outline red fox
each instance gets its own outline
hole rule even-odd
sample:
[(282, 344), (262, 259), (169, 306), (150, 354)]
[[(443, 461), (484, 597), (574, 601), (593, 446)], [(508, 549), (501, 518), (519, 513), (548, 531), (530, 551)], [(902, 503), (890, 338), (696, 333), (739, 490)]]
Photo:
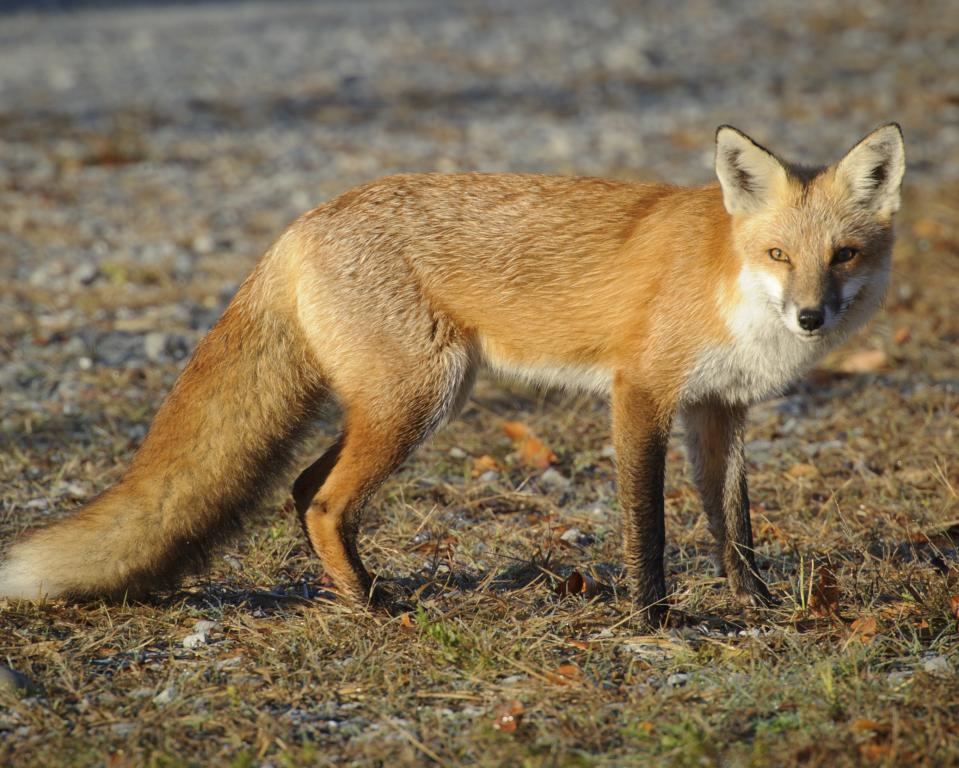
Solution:
[(890, 272), (893, 228), (905, 163), (901, 130), (892, 123), (871, 132), (834, 165), (818, 169), (787, 163), (731, 126), (716, 131), (716, 184), (694, 189), (658, 184), (514, 174), (397, 175), (358, 187), (300, 217), (271, 247), (194, 354), (161, 407), (123, 479), (70, 517), (13, 545), (0, 572), (0, 596), (22, 598), (138, 595), (167, 583), (191, 567), (288, 473), (297, 443), (317, 408), (332, 397), (342, 404), (345, 422), (337, 442), (296, 480), (292, 493), (310, 543), (342, 596), (366, 602), (375, 592), (356, 545), (364, 504), (418, 444), (461, 409), (480, 366), (523, 378), (609, 393), (629, 588), (637, 605), (654, 621), (665, 617), (667, 592), (664, 571), (664, 457), (672, 422), (681, 417), (693, 472), (716, 545), (716, 560), (734, 595), (747, 604), (764, 605), (772, 599), (755, 563), (742, 446), (748, 405), (780, 391), (873, 314), (882, 301)]

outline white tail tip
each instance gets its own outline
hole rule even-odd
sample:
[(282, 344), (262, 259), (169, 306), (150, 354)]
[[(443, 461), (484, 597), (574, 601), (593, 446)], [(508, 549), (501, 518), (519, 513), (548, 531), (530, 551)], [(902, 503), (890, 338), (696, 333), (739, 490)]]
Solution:
[(10, 559), (0, 567), (0, 598), (6, 598), (39, 601), (57, 596), (63, 592), (63, 587), (48, 575), (42, 575), (42, 569), (25, 554), (11, 553)]

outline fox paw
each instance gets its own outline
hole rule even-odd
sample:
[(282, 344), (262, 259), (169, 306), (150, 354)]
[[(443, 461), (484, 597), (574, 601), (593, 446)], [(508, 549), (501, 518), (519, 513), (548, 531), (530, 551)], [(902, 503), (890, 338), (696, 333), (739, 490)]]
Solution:
[(372, 588), (368, 605), (372, 610), (385, 613), (391, 616), (397, 616), (403, 613), (407, 613), (415, 610), (415, 605), (409, 600), (407, 595), (403, 594), (392, 585), (387, 585), (378, 580)]
[(652, 629), (678, 629), (695, 625), (700, 623), (701, 619), (691, 614), (668, 605), (657, 605), (647, 609), (647, 622)]
[(731, 580), (730, 584), (735, 600), (745, 607), (760, 609), (779, 606), (782, 602), (771, 594), (766, 584), (759, 578), (750, 574), (742, 578)]

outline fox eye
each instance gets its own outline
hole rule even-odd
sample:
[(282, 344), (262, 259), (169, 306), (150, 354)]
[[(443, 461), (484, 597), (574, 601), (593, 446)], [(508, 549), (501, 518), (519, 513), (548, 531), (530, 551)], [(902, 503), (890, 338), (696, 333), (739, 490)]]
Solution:
[(769, 257), (775, 261), (789, 263), (790, 259), (780, 248), (770, 248), (768, 252)]
[(851, 247), (843, 247), (836, 250), (833, 256), (832, 261), (833, 264), (840, 264), (848, 262), (855, 258), (858, 254), (858, 250)]

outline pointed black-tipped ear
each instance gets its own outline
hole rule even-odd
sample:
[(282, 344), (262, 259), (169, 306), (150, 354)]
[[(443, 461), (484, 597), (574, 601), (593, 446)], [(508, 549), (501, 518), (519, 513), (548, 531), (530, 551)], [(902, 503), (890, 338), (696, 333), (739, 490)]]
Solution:
[(731, 215), (753, 213), (763, 208), (780, 193), (784, 192), (788, 184), (788, 175), (781, 161), (746, 135), (731, 126), (725, 125), (717, 129), (715, 167), (722, 190), (725, 207)]
[(900, 208), (900, 188), (905, 169), (905, 153), (902, 133), (898, 124), (893, 123), (878, 128), (866, 136), (837, 163), (835, 172), (836, 180), (843, 185), (856, 201), (879, 217), (889, 217)]

